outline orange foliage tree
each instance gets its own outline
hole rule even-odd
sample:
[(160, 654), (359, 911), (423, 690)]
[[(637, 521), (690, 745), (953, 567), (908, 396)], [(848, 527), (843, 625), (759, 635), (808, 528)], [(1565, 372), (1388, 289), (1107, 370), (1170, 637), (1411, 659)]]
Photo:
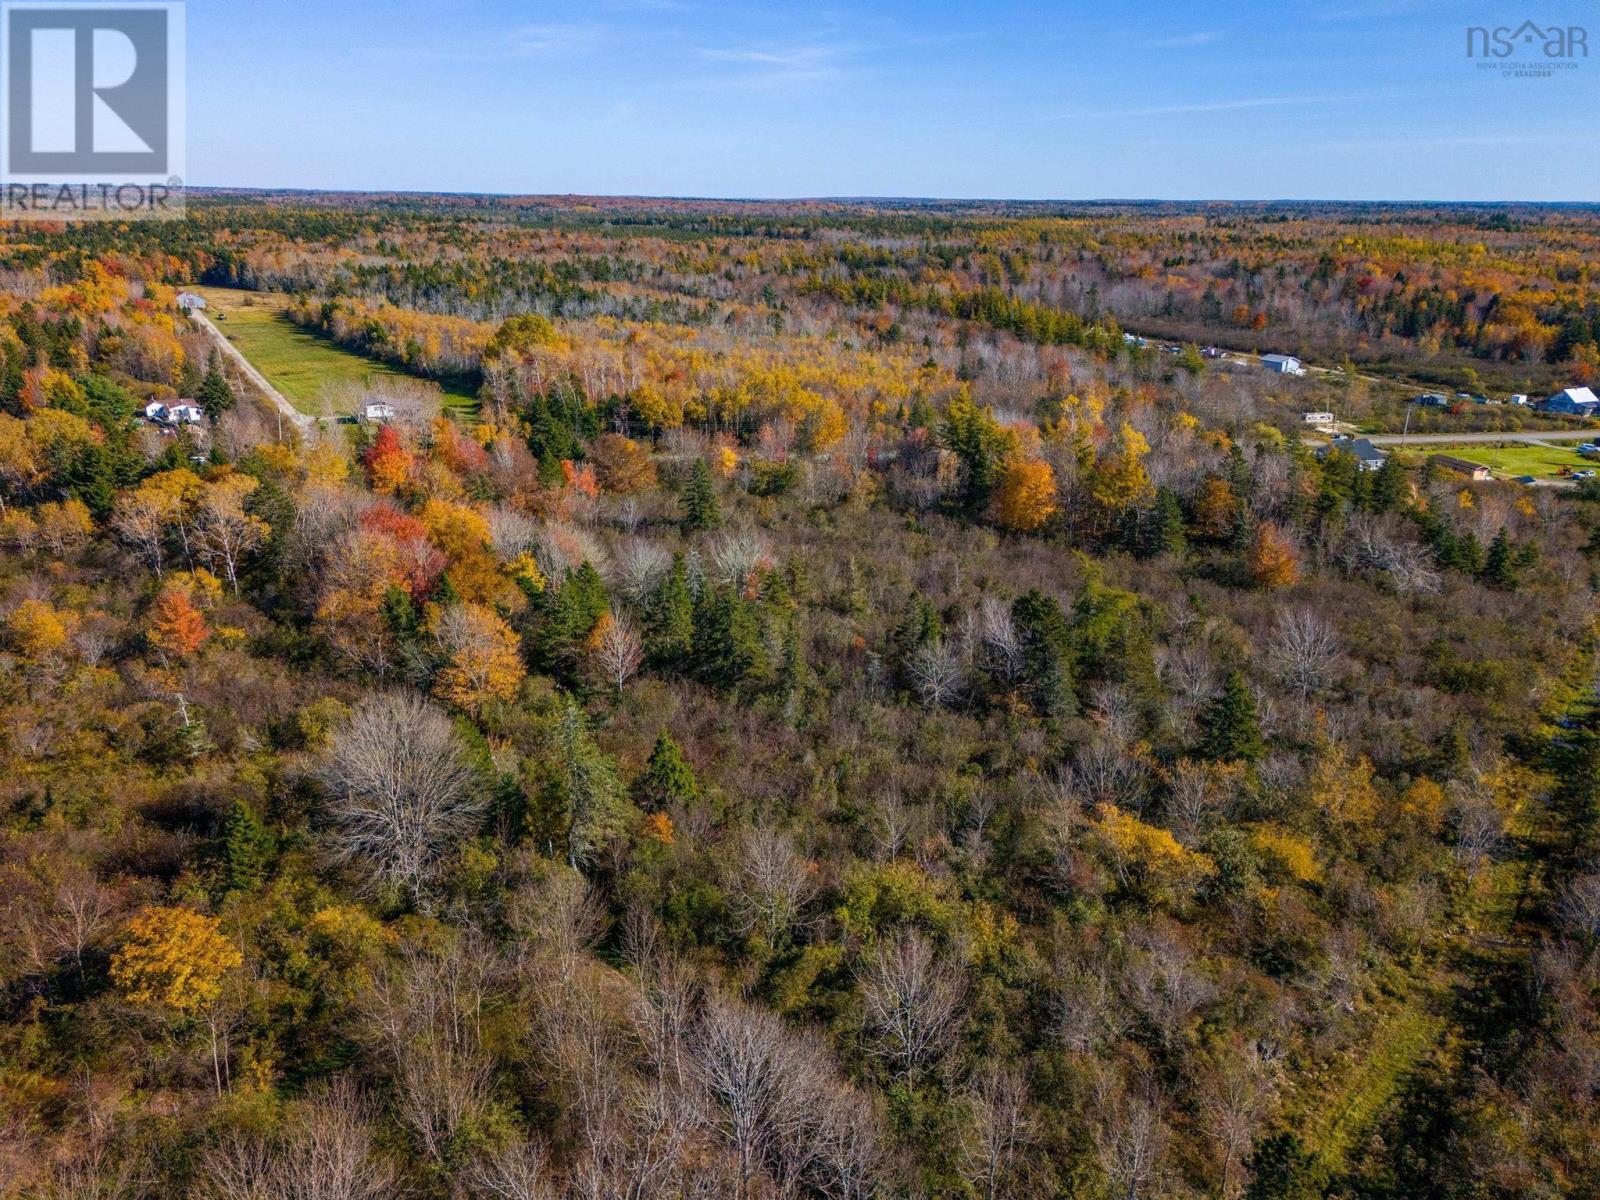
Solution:
[(185, 657), (199, 650), (211, 635), (203, 616), (193, 603), (188, 589), (170, 584), (162, 589), (151, 607), (146, 636), (151, 645), (163, 655), (175, 658)]
[(1298, 581), (1300, 574), (1299, 555), (1291, 539), (1281, 529), (1271, 524), (1263, 524), (1257, 530), (1250, 544), (1247, 557), (1250, 576), (1256, 586), (1266, 590), (1274, 590), (1292, 585)]
[(1057, 511), (1055, 475), (1049, 464), (1042, 459), (1018, 457), (1012, 460), (1006, 467), (993, 498), (994, 515), (997, 522), (1007, 529), (1024, 532), (1036, 530), (1045, 524)]
[(404, 445), (397, 429), (391, 425), (382, 425), (364, 454), (363, 461), (368, 473), (369, 484), (375, 492), (392, 493), (404, 484), (410, 476), (415, 464), (415, 457)]

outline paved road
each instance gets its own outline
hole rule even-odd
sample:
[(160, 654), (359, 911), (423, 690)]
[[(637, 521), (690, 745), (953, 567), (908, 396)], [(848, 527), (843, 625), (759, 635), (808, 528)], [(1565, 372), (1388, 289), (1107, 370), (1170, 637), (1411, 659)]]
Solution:
[(197, 325), (208, 334), (213, 343), (221, 351), (279, 412), (299, 429), (306, 430), (314, 426), (315, 419), (299, 410), (270, 383), (266, 378), (221, 332), (208, 318), (198, 311), (192, 311), (190, 315)]
[(1452, 444), (1486, 444), (1515, 443), (1534, 444), (1559, 442), (1566, 443), (1586, 441), (1600, 436), (1600, 431), (1594, 430), (1574, 431), (1541, 431), (1492, 432), (1472, 433), (1380, 434), (1364, 435), (1373, 445)]

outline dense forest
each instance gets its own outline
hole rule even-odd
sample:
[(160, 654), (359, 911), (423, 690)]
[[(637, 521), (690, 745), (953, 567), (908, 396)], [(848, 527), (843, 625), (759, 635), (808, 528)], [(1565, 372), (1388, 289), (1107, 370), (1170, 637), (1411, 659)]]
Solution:
[[(1300, 439), (1302, 407), (1387, 420), (1385, 375), (1571, 385), (1600, 375), (1600, 302), (1587, 291), (1600, 231), (1594, 211), (1531, 207), (866, 205), (237, 194), (199, 197), (183, 223), (9, 228), (0, 234), (0, 1197), (4, 1200), (645, 1200), (1545, 1198), (1600, 1195), (1600, 737), (1595, 651), (1600, 491), (1477, 482), (1396, 451), (1376, 470)], [(417, 378), (384, 420), (281, 422), (177, 303), (184, 286), (286, 293), (286, 320)], [(1197, 348), (1294, 351), (1338, 370), (1299, 380), (1225, 369)], [(431, 379), (476, 388), (473, 417), (442, 416)], [(206, 418), (174, 430), (141, 415), (183, 397)], [(1173, 355), (1124, 339), (1126, 328), (1191, 344)]]

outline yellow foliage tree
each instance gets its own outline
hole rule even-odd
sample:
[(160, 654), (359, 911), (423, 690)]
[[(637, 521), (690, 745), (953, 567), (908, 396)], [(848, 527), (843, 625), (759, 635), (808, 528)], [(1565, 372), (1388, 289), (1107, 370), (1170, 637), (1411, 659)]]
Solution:
[(1293, 543), (1285, 533), (1272, 524), (1261, 524), (1251, 541), (1247, 557), (1249, 573), (1254, 584), (1266, 591), (1291, 586), (1298, 581), (1300, 573), (1299, 557)]
[(445, 555), (451, 582), (464, 599), (482, 604), (493, 603), (502, 591), (505, 582), (499, 571), (491, 546), (488, 522), (483, 515), (466, 506), (435, 498), (428, 501), (417, 515), (435, 546)]
[(1034, 531), (1044, 525), (1057, 511), (1055, 475), (1049, 463), (1037, 458), (1017, 458), (1008, 463), (993, 498), (995, 520), (1004, 528), (1022, 532)]
[(6, 619), (6, 631), (14, 647), (26, 658), (37, 661), (54, 658), (64, 653), (68, 647), (72, 630), (76, 622), (76, 614), (58, 609), (41, 600), (29, 598), (22, 601)]
[(526, 673), (521, 657), (518, 635), (496, 614), (484, 606), (468, 602), (443, 610), (438, 617), (436, 636), (449, 661), (436, 679), (435, 691), (442, 699), (477, 717), (492, 701), (509, 702), (515, 695)]
[(148, 906), (130, 920), (125, 944), (112, 958), (110, 975), (130, 1003), (163, 1006), (188, 1015), (220, 999), (225, 974), (243, 963), (237, 947), (221, 933), (217, 919), (184, 907)]
[(1147, 438), (1130, 424), (1124, 422), (1113, 444), (1096, 459), (1090, 479), (1090, 493), (1102, 508), (1114, 513), (1142, 501), (1153, 490), (1143, 463), (1150, 450)]
[(1251, 840), (1256, 849), (1266, 855), (1280, 868), (1297, 881), (1303, 883), (1320, 883), (1323, 873), (1315, 855), (1315, 851), (1309, 839), (1275, 825), (1263, 825), (1252, 831)]
[(1205, 536), (1215, 538), (1226, 537), (1231, 530), (1238, 510), (1238, 503), (1230, 485), (1223, 479), (1212, 477), (1203, 482), (1197, 492), (1194, 505), (1195, 524), (1199, 532)]
[(1323, 739), (1314, 758), (1314, 766), (1307, 786), (1310, 802), (1337, 823), (1358, 829), (1371, 830), (1380, 813), (1381, 799), (1374, 780), (1374, 772), (1370, 762), (1365, 756), (1353, 758), (1343, 744)]
[(1210, 857), (1184, 846), (1167, 830), (1144, 822), (1114, 805), (1106, 804), (1099, 807), (1092, 824), (1123, 884), (1141, 886), (1158, 898), (1173, 898), (1187, 890), (1213, 870)]
[(130, 920), (124, 945), (111, 959), (111, 977), (127, 1002), (164, 1008), (184, 1016), (203, 1015), (211, 1035), (211, 1053), (217, 1092), (222, 1093), (224, 1068), (219, 1053), (219, 1024), (217, 1008), (227, 974), (242, 965), (244, 959), (238, 948), (221, 933), (217, 919), (184, 907), (147, 906)]

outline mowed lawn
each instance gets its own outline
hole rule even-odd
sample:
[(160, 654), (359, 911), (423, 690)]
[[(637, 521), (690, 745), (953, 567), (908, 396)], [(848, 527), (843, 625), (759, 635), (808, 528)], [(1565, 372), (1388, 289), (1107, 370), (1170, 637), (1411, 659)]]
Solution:
[(1570, 445), (1545, 445), (1512, 443), (1502, 446), (1479, 444), (1430, 446), (1430, 451), (1458, 458), (1488, 466), (1498, 474), (1511, 477), (1526, 475), (1537, 477), (1559, 476), (1563, 467), (1575, 470), (1600, 467), (1600, 462), (1585, 459)]
[[(355, 387), (381, 387), (385, 381), (415, 379), (399, 369), (340, 348), (329, 340), (294, 324), (285, 313), (290, 299), (286, 295), (204, 286), (191, 288), (208, 301), (207, 313), (229, 341), (301, 411), (320, 416), (327, 395), (336, 396), (335, 411), (348, 410), (351, 401), (338, 399)], [(472, 419), (477, 411), (476, 397), (465, 388), (444, 388), (443, 404), (459, 418)]]

